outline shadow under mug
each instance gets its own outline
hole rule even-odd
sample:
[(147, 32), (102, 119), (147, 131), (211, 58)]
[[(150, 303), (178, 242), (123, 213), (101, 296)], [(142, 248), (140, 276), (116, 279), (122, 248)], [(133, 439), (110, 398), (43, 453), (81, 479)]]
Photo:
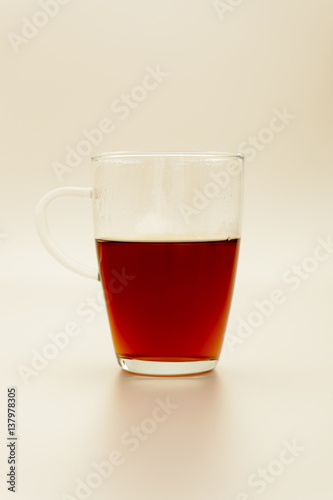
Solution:
[[(38, 233), (47, 250), (66, 267), (86, 277), (102, 280), (115, 352), (120, 366), (130, 372), (147, 375), (188, 375), (210, 371), (216, 366), (220, 354), (231, 302), (239, 248), (242, 201), (243, 168), (244, 158), (239, 154), (216, 153), (119, 153), (98, 154), (92, 158), (92, 188), (65, 187), (52, 190), (41, 199), (36, 209), (36, 218)], [(95, 236), (99, 271), (79, 263), (62, 252), (53, 240), (47, 224), (46, 211), (48, 204), (59, 196), (89, 197), (92, 201)]]

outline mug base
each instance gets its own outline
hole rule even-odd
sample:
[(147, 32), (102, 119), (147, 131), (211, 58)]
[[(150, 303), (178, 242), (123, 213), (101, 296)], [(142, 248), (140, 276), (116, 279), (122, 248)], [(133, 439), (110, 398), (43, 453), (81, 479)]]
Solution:
[(218, 361), (217, 359), (185, 361), (153, 361), (129, 358), (125, 358), (117, 355), (118, 362), (121, 368), (128, 372), (140, 375), (157, 376), (182, 376), (198, 374), (208, 372), (214, 369)]

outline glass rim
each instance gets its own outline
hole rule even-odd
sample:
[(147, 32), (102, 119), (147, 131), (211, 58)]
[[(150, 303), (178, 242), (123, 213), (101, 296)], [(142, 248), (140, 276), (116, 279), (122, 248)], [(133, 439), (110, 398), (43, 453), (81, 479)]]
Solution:
[(198, 152), (192, 151), (180, 152), (182, 151), (172, 152), (147, 152), (125, 151), (118, 151), (114, 152), (107, 152), (99, 154), (93, 155), (90, 160), (98, 162), (101, 161), (105, 161), (117, 158), (123, 159), (130, 158), (144, 158), (159, 157), (163, 158), (170, 157), (182, 158), (180, 157), (195, 158), (203, 158), (207, 159), (212, 158), (224, 158), (222, 159), (231, 158), (236, 158), (242, 160), (245, 158), (243, 154), (239, 153), (218, 152), (212, 151), (202, 151)]

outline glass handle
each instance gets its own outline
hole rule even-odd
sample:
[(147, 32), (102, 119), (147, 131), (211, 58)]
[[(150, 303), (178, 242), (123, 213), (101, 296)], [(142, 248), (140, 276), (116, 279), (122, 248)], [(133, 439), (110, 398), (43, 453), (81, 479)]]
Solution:
[(35, 211), (37, 231), (42, 242), (45, 247), (50, 254), (63, 265), (69, 269), (85, 277), (99, 280), (99, 274), (97, 270), (89, 266), (80, 263), (70, 257), (59, 248), (53, 239), (48, 224), (46, 211), (49, 204), (58, 197), (67, 196), (72, 196), (92, 198), (92, 188), (64, 187), (55, 189), (46, 194), (39, 202)]

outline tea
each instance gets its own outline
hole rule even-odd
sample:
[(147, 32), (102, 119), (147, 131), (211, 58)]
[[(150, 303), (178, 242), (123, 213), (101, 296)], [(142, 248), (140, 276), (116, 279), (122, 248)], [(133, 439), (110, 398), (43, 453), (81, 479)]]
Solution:
[(218, 359), (221, 348), (231, 300), (238, 255), (239, 239), (217, 241), (173, 242), (129, 242), (96, 240), (101, 279), (104, 290), (115, 349), (118, 357), (149, 361), (193, 361)]

